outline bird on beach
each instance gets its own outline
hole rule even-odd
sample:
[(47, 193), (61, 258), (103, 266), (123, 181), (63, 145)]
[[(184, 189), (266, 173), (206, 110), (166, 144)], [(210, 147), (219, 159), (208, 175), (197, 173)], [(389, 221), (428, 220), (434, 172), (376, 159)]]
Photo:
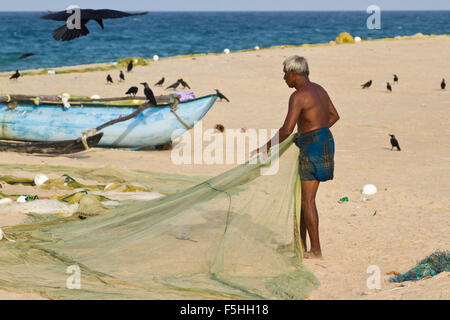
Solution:
[(16, 70), (16, 72), (8, 79), (16, 80), (21, 76), (18, 70)]
[(177, 82), (174, 83), (166, 88), (166, 90), (169, 89), (174, 89), (174, 90), (178, 87), (180, 83), (178, 79)]
[(446, 86), (446, 84), (445, 79), (442, 79), (441, 85), (441, 89), (444, 90), (445, 90)]
[(155, 85), (156, 86), (162, 86), (163, 82), (164, 84), (165, 79), (163, 76), (162, 79), (158, 81)]
[(36, 54), (34, 53), (30, 52), (32, 53), (26, 53), (21, 55), (18, 59), (19, 60), (21, 60), (31, 56), (33, 56)]
[(110, 74), (108, 74), (106, 81), (107, 79), (107, 83), (113, 83), (113, 82), (112, 78)]
[(189, 89), (191, 89), (189, 85), (188, 85), (182, 78), (178, 80), (179, 82), (183, 87), (183, 89), (187, 87)]
[(223, 100), (221, 99), (224, 99), (229, 102), (230, 102), (228, 98), (227, 98), (217, 89), (215, 89), (216, 92), (221, 101)]
[(131, 59), (127, 67), (127, 72), (131, 72), (133, 68), (133, 62)]
[(136, 95), (138, 91), (138, 87), (134, 86), (132, 86), (132, 88), (131, 86), (125, 94), (127, 95), (129, 94), (135, 96), (136, 96)]
[(146, 97), (149, 101), (151, 105), (155, 105), (156, 107), (157, 103), (156, 100), (154, 96), (153, 92), (148, 85), (149, 84), (145, 82), (140, 84), (145, 87), (144, 89), (144, 93)]
[(389, 92), (392, 92), (392, 88), (389, 82), (387, 82), (387, 86), (386, 87)]
[(395, 73), (394, 75), (394, 78), (393, 79), (394, 83), (398, 83), (399, 78), (398, 77)]
[[(113, 19), (147, 14), (148, 12), (135, 13), (133, 14), (125, 12), (107, 9), (96, 10), (90, 9), (80, 9), (80, 28), (69, 29), (67, 25), (68, 19), (72, 17), (73, 13), (69, 13), (66, 11), (62, 11), (48, 14), (41, 17), (41, 19), (49, 20), (62, 21), (66, 22), (64, 25), (58, 28), (53, 31), (53, 38), (58, 41), (70, 41), (80, 37), (88, 35), (90, 33), (86, 26), (86, 24), (91, 20), (95, 20), (99, 25), (104, 30), (103, 19)], [(75, 23), (76, 26), (76, 20)]]
[(365, 83), (366, 84), (361, 85), (362, 89), (369, 88), (372, 84), (372, 80), (369, 81)]
[(399, 152), (400, 150), (401, 152), (401, 149), (399, 145), (399, 143), (395, 136), (396, 135), (390, 134), (388, 135), (392, 138), (390, 138), (390, 142), (392, 147), (391, 148), (392, 151), (395, 146)]
[(120, 77), (119, 75), (120, 80), (118, 81), (125, 81), (125, 79), (122, 69), (120, 72)]

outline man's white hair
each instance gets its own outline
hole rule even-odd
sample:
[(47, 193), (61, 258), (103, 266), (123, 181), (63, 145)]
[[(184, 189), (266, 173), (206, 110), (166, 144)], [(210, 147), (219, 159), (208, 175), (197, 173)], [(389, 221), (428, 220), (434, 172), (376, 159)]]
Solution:
[(297, 55), (293, 55), (293, 56), (288, 57), (283, 61), (284, 68), (286, 72), (293, 71), (300, 75), (310, 76), (309, 75), (309, 67), (306, 58)]

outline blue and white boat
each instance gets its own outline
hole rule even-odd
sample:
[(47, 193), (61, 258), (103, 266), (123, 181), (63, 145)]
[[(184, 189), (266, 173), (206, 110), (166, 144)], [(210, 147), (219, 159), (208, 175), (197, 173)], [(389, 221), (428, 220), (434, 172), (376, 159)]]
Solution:
[[(0, 103), (0, 114), (1, 126), (0, 139), (7, 140), (43, 142), (56, 141), (75, 139), (81, 137), (83, 132), (96, 127), (111, 120), (126, 116), (136, 111), (142, 101), (130, 99), (125, 101), (110, 101), (106, 103), (92, 102), (82, 102), (70, 101), (70, 108), (65, 107), (61, 102), (37, 101), (32, 99), (15, 101), (13, 105), (3, 99)], [(98, 145), (108, 147), (131, 147), (135, 148), (162, 145), (167, 143), (178, 137), (203, 118), (217, 99), (217, 94), (213, 94), (178, 103), (176, 110), (176, 114), (172, 111), (171, 104), (159, 105), (155, 108), (151, 107), (132, 119), (114, 124), (101, 130), (104, 134)]]

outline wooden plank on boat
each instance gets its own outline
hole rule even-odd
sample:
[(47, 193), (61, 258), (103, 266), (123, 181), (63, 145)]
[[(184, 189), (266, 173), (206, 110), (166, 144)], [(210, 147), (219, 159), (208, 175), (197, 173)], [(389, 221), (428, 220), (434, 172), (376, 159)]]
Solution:
[[(80, 152), (86, 150), (81, 137), (77, 139), (61, 141), (49, 142), (12, 142), (0, 141), (0, 152), (11, 152), (28, 153), (51, 154), (70, 154)], [(100, 132), (100, 133), (94, 135), (87, 138), (86, 141), (89, 148), (96, 146), (100, 141), (104, 133)]]

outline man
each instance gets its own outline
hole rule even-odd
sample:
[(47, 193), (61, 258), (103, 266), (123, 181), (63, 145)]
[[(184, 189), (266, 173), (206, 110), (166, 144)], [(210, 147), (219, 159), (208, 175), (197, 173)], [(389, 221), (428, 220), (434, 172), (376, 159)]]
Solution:
[[(294, 141), (300, 149), (299, 162), (299, 171), (301, 182), (302, 195), (300, 227), (301, 240), (305, 258), (321, 258), (322, 254), (319, 239), (319, 220), (315, 200), (316, 195), (320, 182), (333, 179), (334, 167), (334, 140), (329, 128), (333, 126), (335, 122), (339, 120), (339, 116), (333, 104), (326, 91), (319, 85), (309, 80), (309, 67), (306, 59), (299, 56), (290, 56), (284, 62), (284, 79), (288, 87), (297, 89), (289, 99), (288, 113), (283, 125), (275, 136), (264, 146), (257, 149), (254, 153), (267, 153), (273, 144), (280, 143), (290, 136), (297, 124), (298, 133)], [(312, 250), (307, 253), (306, 237), (308, 231)]]

